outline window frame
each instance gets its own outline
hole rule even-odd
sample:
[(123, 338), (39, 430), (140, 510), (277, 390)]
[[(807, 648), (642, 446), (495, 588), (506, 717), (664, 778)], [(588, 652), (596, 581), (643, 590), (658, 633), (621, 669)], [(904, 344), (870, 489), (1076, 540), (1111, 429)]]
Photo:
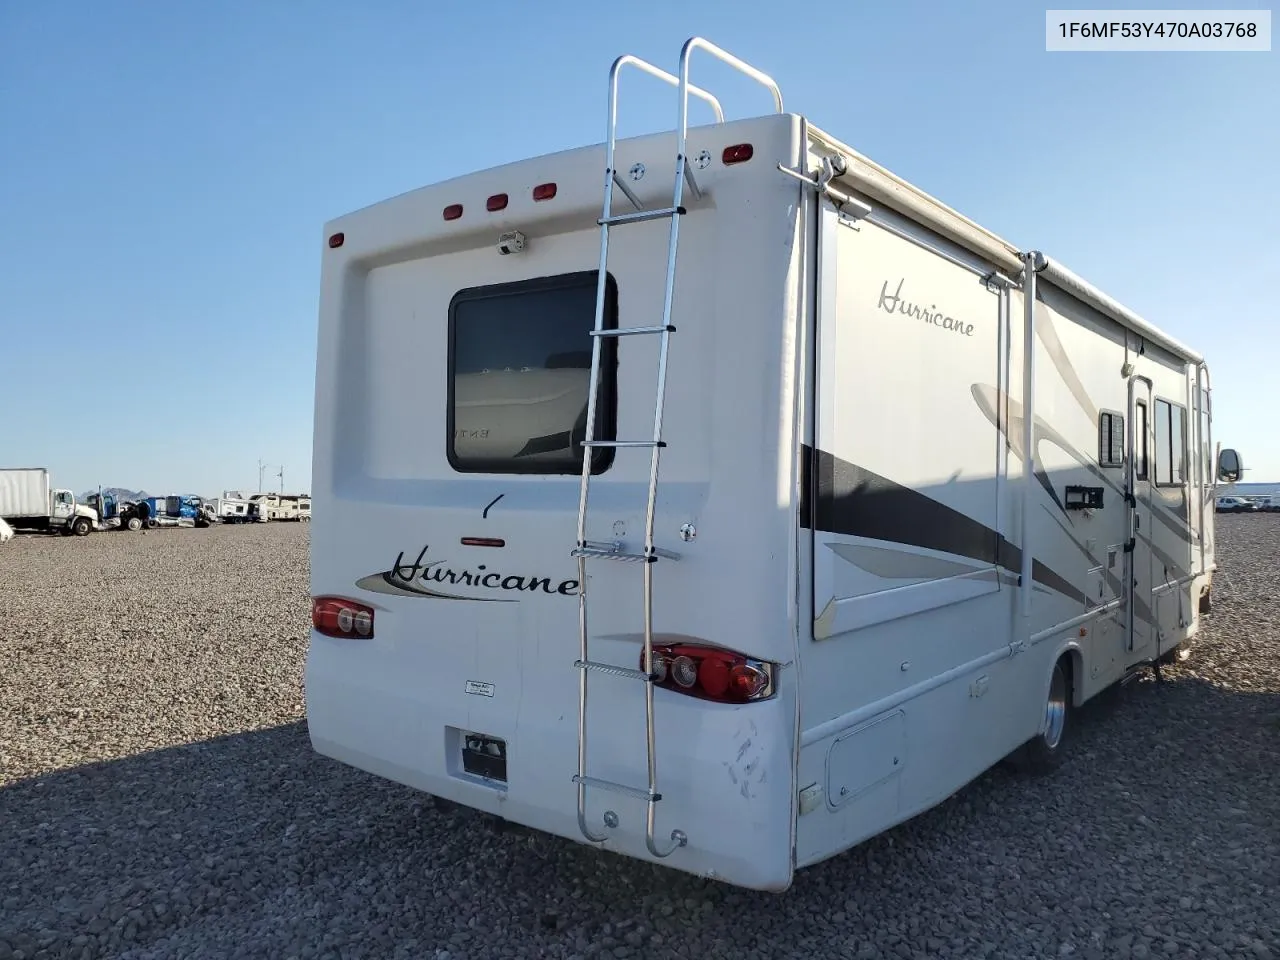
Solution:
[[(1098, 428), (1098, 442), (1097, 459), (1100, 467), (1111, 469), (1119, 469), (1125, 467), (1128, 450), (1127, 423), (1127, 417), (1120, 411), (1102, 407), (1099, 411)], [(1110, 455), (1112, 447), (1104, 445), (1104, 437), (1103, 424), (1109, 422), (1110, 430), (1110, 436), (1114, 436), (1114, 431), (1117, 420), (1120, 426), (1121, 436), (1121, 452), (1118, 460), (1111, 460)]]
[[(455, 362), (458, 310), (460, 305), (477, 300), (487, 300), (587, 286), (594, 294), (598, 289), (599, 270), (593, 269), (469, 287), (458, 290), (450, 300), (447, 315), (446, 430), (444, 440), (446, 458), (453, 472), (468, 475), (532, 476), (581, 476), (581, 457), (571, 471), (558, 464), (534, 461), (523, 464), (511, 460), (482, 462), (460, 458), (455, 452)], [(616, 440), (618, 401), (618, 337), (601, 338), (599, 371), (602, 382), (597, 394), (596, 414), (596, 440)], [(618, 327), (618, 292), (616, 278), (606, 270), (603, 328), (611, 330)], [(597, 476), (607, 471), (614, 463), (616, 448), (593, 448), (591, 475)], [(591, 345), (590, 332), (594, 318), (594, 311), (582, 333)]]

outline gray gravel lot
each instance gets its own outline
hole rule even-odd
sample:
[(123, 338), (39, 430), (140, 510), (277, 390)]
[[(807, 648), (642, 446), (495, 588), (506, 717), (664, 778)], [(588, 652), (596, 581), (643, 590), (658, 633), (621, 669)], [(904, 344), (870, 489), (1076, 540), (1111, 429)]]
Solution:
[(0, 960), (64, 957), (423, 957), (434, 960), (493, 957), (1009, 958), (1280, 957), (1280, 515), (1218, 517), (1221, 555), (1214, 614), (1194, 653), (1159, 685), (1146, 679), (1106, 694), (1083, 712), (1068, 762), (1050, 779), (1022, 779), (999, 767), (932, 812), (805, 873), (785, 896), (744, 892), (516, 830), (501, 831), (476, 813), (436, 810), (430, 798), (317, 757), (310, 751), (303, 715), (302, 671), (308, 624), (306, 526), (292, 524), (93, 535), (84, 539), (24, 536), (0, 546)]

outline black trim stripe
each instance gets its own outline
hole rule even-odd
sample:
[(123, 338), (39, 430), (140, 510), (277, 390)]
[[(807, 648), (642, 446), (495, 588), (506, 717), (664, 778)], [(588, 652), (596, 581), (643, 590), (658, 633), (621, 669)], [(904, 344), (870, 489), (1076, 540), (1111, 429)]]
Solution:
[[(992, 564), (1018, 574), (1021, 569), (1021, 549), (984, 524), (913, 489), (905, 487), (864, 468), (804, 444), (803, 449), (801, 495), (799, 509), (801, 528), (836, 534), (861, 537), (929, 549)], [(1089, 603), (1084, 593), (1040, 561), (1033, 559), (1032, 580), (1083, 604)]]

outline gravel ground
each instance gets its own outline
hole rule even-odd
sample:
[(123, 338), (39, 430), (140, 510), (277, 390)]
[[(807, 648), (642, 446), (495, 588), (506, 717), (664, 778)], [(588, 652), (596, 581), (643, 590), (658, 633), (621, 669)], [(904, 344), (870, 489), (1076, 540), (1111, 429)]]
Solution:
[(1162, 686), (1145, 679), (1106, 694), (1082, 713), (1070, 757), (1053, 778), (1022, 779), (999, 767), (935, 810), (799, 877), (786, 896), (744, 892), (517, 830), (502, 831), (475, 813), (437, 809), (428, 797), (316, 757), (306, 739), (301, 682), (307, 620), (307, 527), (289, 524), (63, 538), (25, 536), (0, 546), (0, 960), (64, 957), (420, 957), (437, 960), (490, 957), (1007, 958), (1280, 957), (1280, 515), (1218, 517), (1221, 553), (1214, 616), (1189, 659), (1166, 672)]

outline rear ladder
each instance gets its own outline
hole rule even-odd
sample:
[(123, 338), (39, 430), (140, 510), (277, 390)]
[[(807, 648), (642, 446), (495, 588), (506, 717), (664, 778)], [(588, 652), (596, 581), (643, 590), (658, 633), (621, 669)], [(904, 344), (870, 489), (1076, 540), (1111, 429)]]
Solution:
[[(688, 82), (690, 55), (699, 47), (765, 86), (772, 93), (777, 113), (783, 113), (782, 96), (773, 79), (709, 42), (695, 36), (682, 48), (679, 78), (633, 56), (621, 56), (611, 67), (603, 210), (600, 219), (600, 257), (591, 367), (575, 547), (570, 554), (578, 559), (580, 654), (573, 666), (579, 671), (578, 733), (577, 804), (579, 829), (590, 842), (604, 842), (608, 834), (596, 834), (588, 825), (586, 815), (586, 788), (600, 789), (647, 801), (646, 845), (653, 856), (663, 858), (689, 842), (684, 830), (672, 829), (668, 846), (658, 847), (656, 836), (656, 805), (662, 798), (657, 785), (652, 658), (653, 636), (652, 597), (652, 565), (660, 559), (679, 560), (678, 554), (655, 547), (653, 534), (660, 451), (665, 445), (662, 432), (669, 338), (676, 328), (671, 324), (680, 216), (687, 212), (683, 204), (685, 184), (697, 199), (703, 195), (685, 158), (690, 93), (710, 103), (720, 123), (725, 119), (717, 98)], [(647, 210), (615, 171), (618, 76), (625, 65), (635, 67), (678, 88), (679, 100), (676, 162), (672, 202), (667, 207)], [(644, 683), (648, 786), (638, 787), (586, 775), (586, 726), (588, 674), (594, 672)], [(604, 330), (609, 228), (665, 218), (670, 219), (663, 316), (659, 325)], [(595, 436), (601, 350), (604, 337), (660, 336), (653, 432), (648, 440), (596, 440)], [(644, 612), (643, 670), (593, 661), (588, 657), (587, 560), (637, 561), (643, 564)], [(592, 542), (585, 539), (592, 452), (601, 447), (649, 449), (650, 465), (643, 553), (628, 552), (621, 542)], [(615, 183), (635, 208), (635, 213), (613, 214), (612, 204)], [(611, 810), (604, 815), (605, 827), (617, 826), (617, 817)]]

